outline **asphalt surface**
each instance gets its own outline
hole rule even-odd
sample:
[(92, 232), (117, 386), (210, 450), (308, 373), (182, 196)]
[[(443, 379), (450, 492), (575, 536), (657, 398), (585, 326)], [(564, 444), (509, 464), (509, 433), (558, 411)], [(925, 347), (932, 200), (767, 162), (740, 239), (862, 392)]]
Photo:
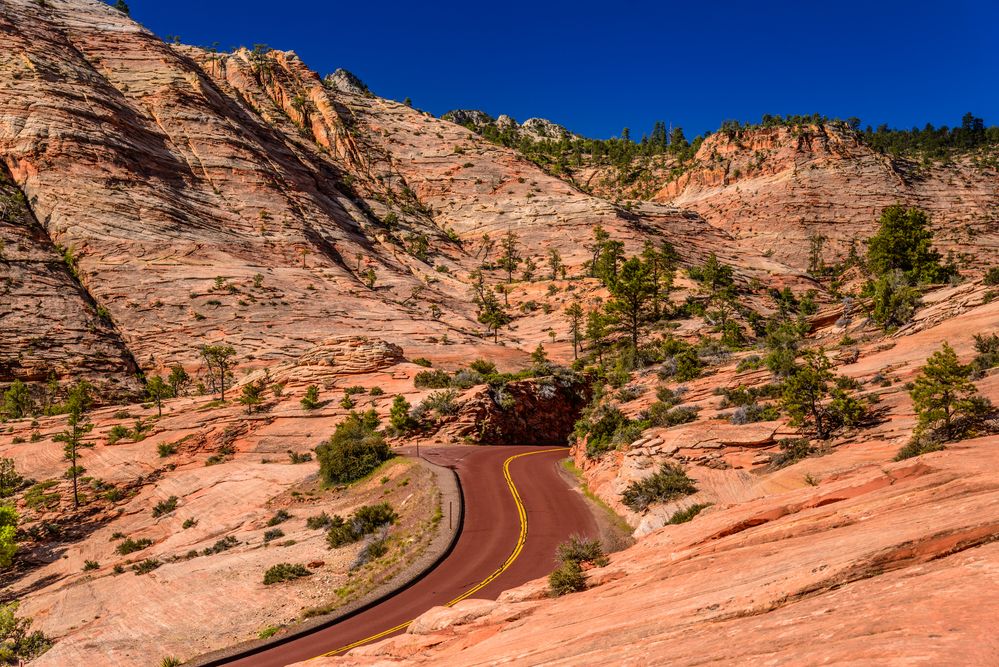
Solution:
[[(254, 655), (225, 663), (242, 667), (279, 667), (325, 654), (377, 636), (379, 640), (405, 630), (389, 631), (416, 618), (429, 608), (450, 603), (461, 597), (494, 599), (503, 591), (549, 573), (555, 567), (554, 552), (557, 545), (573, 534), (596, 536), (599, 529), (582, 495), (569, 487), (558, 469), (558, 461), (566, 457), (569, 450), (544, 447), (503, 447), (422, 448), (421, 454), (431, 462), (455, 468), (460, 480), (465, 503), (464, 527), (453, 550), (434, 570), (405, 590), (382, 603), (334, 625)], [(504, 462), (516, 455), (539, 451), (509, 461), (509, 474), (522, 503), (519, 508), (504, 473)], [(521, 516), (526, 515), (526, 540), (522, 534)], [(444, 507), (444, 520), (448, 520), (448, 509)]]

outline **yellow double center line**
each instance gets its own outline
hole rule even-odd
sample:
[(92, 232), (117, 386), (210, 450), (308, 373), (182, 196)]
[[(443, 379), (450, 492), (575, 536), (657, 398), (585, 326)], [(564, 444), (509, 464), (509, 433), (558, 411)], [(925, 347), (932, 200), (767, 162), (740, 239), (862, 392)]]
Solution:
[[(444, 605), (450, 607), (469, 597), (489, 584), (511, 567), (521, 553), (526, 543), (528, 528), (527, 513), (518, 490), (512, 478), (510, 471), (510, 464), (515, 460), (522, 457), (562, 450), (567, 448), (553, 448), (512, 455), (503, 462), (503, 474), (517, 509), (520, 526), (520, 530), (517, 542), (513, 550), (504, 563), (495, 570), (487, 577)], [(317, 657), (333, 656), (406, 629), (416, 619), (412, 619), (388, 629), (323, 654)]]

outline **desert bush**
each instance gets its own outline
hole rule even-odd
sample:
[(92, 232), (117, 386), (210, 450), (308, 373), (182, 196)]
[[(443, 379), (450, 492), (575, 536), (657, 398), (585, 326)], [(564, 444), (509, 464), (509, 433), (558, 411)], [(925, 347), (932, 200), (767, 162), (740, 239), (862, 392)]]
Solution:
[(442, 389), (451, 386), (451, 375), (444, 370), (438, 369), (433, 370), (423, 371), (418, 372), (414, 377), (414, 387), (421, 388)]
[(265, 573), (263, 580), (264, 585), (270, 585), (311, 575), (311, 573), (303, 564), (279, 563), (269, 568)]
[(392, 457), (392, 453), (382, 435), (377, 430), (378, 418), (373, 410), (362, 414), (352, 413), (338, 426), (329, 440), (315, 448), (320, 467), (320, 474), (327, 484), (346, 484), (357, 480), (368, 474), (384, 461)]
[(389, 548), (387, 542), (384, 538), (370, 540), (360, 551), (350, 567), (351, 570), (355, 570), (383, 556), (388, 553)]
[(646, 510), (651, 504), (667, 502), (695, 493), (697, 489), (694, 482), (679, 464), (671, 463), (663, 463), (658, 471), (648, 477), (631, 483), (622, 494), (622, 503), (634, 511), (639, 512)]
[(279, 528), (274, 528), (264, 532), (263, 537), (263, 541), (266, 543), (282, 537), (286, 534)]
[(738, 406), (730, 418), (731, 424), (740, 425), (764, 421), (772, 421), (779, 418), (779, 411), (774, 405), (763, 405), (753, 402), (746, 405)]
[(563, 563), (573, 561), (579, 563), (587, 562), (597, 566), (605, 566), (608, 562), (600, 540), (574, 535), (559, 545), (556, 550), (556, 559)]
[(177, 452), (177, 448), (176, 444), (172, 443), (159, 443), (157, 447), (158, 454), (161, 458), (169, 456), (174, 454)]
[(970, 364), (973, 377), (981, 377), (987, 369), (999, 366), (999, 334), (991, 333), (993, 334), (976, 334), (974, 337), (975, 343), (974, 343), (977, 354)]
[(365, 536), (373, 533), (380, 528), (394, 523), (398, 516), (388, 503), (382, 503), (377, 505), (363, 506), (357, 510), (347, 519), (337, 515), (332, 517), (327, 535), (327, 541), (331, 549), (356, 542)]
[(292, 518), (292, 516), (289, 512), (284, 509), (279, 509), (268, 521), (266, 526), (275, 526), (279, 524)]
[(992, 286), (999, 285), (999, 266), (993, 266), (988, 269), (984, 276), (983, 281), (985, 285)]
[(239, 541), (233, 536), (229, 535), (217, 540), (213, 545), (202, 550), (201, 554), (204, 556), (214, 555), (228, 550), (239, 544)]
[(302, 408), (306, 410), (314, 410), (320, 407), (319, 394), (319, 389), (317, 385), (309, 385), (303, 397), (300, 401)]
[(155, 505), (152, 511), (152, 517), (157, 518), (173, 512), (176, 508), (178, 503), (178, 496), (170, 496), (168, 499), (161, 501)]
[(788, 466), (813, 454), (816, 450), (811, 444), (810, 440), (806, 438), (788, 438), (778, 441), (779, 452), (771, 456), (769, 463), (771, 467), (777, 469)]
[(442, 417), (452, 415), (458, 412), (460, 405), (457, 400), (459, 393), (457, 390), (450, 389), (431, 393), (427, 398), (423, 400), (419, 406), (422, 412), (432, 411), (436, 413), (438, 417)]
[(688, 507), (678, 510), (671, 515), (667, 522), (668, 524), (675, 525), (685, 523), (690, 521), (703, 510), (710, 506), (710, 503), (696, 503)]
[(307, 528), (314, 530), (328, 528), (332, 522), (332, 518), (325, 511), (317, 515), (315, 515), (307, 518), (306, 523)]
[(685, 406), (670, 408), (667, 403), (657, 401), (648, 407), (648, 420), (653, 426), (664, 427), (670, 427), (695, 421), (699, 412), (699, 408), (695, 406)]
[(152, 545), (153, 541), (147, 538), (141, 538), (136, 540), (131, 538), (127, 538), (116, 547), (116, 553), (124, 556), (146, 548)]
[(742, 359), (737, 363), (736, 371), (740, 373), (761, 368), (764, 364), (764, 359), (759, 355), (753, 354)]
[(556, 597), (575, 592), (581, 591), (586, 589), (586, 580), (579, 562), (573, 561), (568, 561), (563, 563), (549, 575), (549, 591), (552, 596)]
[(154, 558), (149, 558), (132, 565), (132, 570), (138, 575), (144, 575), (160, 567), (163, 563), (159, 560)]
[(83, 571), (90, 571), (94, 570), (99, 569), (99, 562), (92, 560), (85, 560), (84, 562)]
[(292, 451), (287, 452), (289, 456), (289, 460), (291, 464), (299, 464), (307, 462), (313, 460), (312, 454), (308, 452), (301, 453)]

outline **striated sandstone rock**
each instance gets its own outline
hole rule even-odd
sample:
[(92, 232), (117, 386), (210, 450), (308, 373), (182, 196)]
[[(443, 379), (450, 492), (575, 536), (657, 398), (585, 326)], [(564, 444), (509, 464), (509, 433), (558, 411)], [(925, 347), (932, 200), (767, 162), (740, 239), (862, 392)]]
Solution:
[(384, 341), (361, 336), (329, 338), (301, 356), (296, 363), (297, 366), (319, 366), (330, 367), (343, 374), (367, 373), (383, 369), (404, 361), (403, 351), (400, 346)]

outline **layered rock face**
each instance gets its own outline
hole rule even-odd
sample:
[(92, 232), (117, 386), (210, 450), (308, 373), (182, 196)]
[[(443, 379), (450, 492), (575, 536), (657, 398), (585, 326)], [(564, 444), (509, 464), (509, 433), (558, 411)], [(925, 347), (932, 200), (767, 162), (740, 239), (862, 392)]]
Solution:
[(832, 125), (748, 129), (734, 135), (721, 131), (708, 137), (697, 152), (693, 165), (676, 178), (669, 171), (675, 164), (668, 159), (653, 160), (643, 181), (623, 188), (614, 182), (611, 169), (584, 170), (577, 178), (598, 192), (667, 202), (697, 212), (714, 225), (732, 234), (744, 249), (767, 253), (798, 268), (807, 266), (810, 235), (827, 236), (826, 262), (846, 253), (850, 239), (861, 240), (870, 235), (883, 208), (896, 203), (917, 206), (929, 212), (937, 232), (937, 242), (943, 249), (968, 254), (969, 265), (977, 265), (981, 247), (999, 253), (999, 225), (996, 211), (999, 206), (999, 172), (977, 156), (960, 157), (952, 162), (921, 164), (880, 155), (862, 143), (853, 131)]
[[(487, 259), (483, 234), (490, 234), (494, 258), (498, 237), (510, 229), (519, 235), (524, 252), (541, 264), (549, 248), (559, 249), (567, 266), (577, 267), (589, 256), (584, 247), (593, 225), (601, 223), (635, 249), (649, 235), (707, 237), (724, 247), (726, 238), (695, 217), (668, 206), (651, 206), (642, 216), (632, 215), (546, 174), (511, 151), (493, 146), (462, 127), (373, 95), (343, 72), (324, 81), (291, 53), (248, 51), (224, 54), (165, 43), (99, 0), (7, 1), (0, 24), (0, 155), (36, 219), (54, 244), (71, 251), (79, 281), (143, 371), (159, 372), (174, 362), (194, 368), (202, 343), (237, 342), (245, 370), (294, 359), (327, 337), (377, 329), (391, 343), (419, 346), (446, 336), (450, 343), (481, 347), (475, 310), (468, 297), (467, 274)], [(515, 341), (530, 350), (538, 340)]]
[(98, 311), (89, 294), (73, 274), (73, 257), (62, 252), (52, 243), (45, 230), (29, 212), (21, 192), (13, 183), (5, 169), (0, 169), (0, 324), (0, 382), (7, 383), (16, 379), (37, 385), (50, 379), (72, 375), (101, 386), (101, 393), (110, 397), (121, 397), (137, 392), (139, 385), (133, 374), (139, 370), (109, 317)]

